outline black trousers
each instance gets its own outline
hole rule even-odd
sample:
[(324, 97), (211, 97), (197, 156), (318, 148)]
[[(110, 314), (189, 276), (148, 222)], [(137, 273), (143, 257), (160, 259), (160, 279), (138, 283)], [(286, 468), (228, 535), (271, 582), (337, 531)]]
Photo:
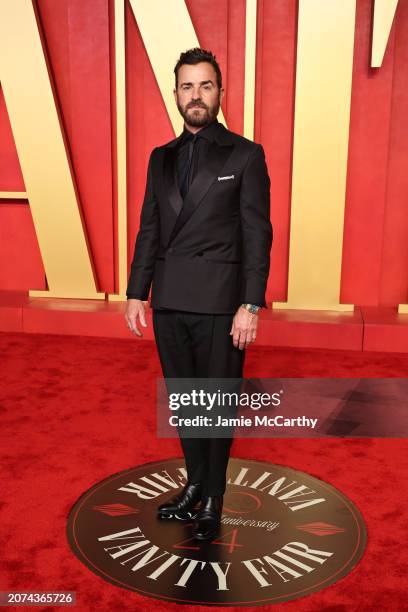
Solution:
[[(234, 347), (230, 333), (234, 314), (203, 314), (169, 310), (153, 309), (153, 324), (155, 337), (164, 378), (242, 378), (245, 351)], [(203, 482), (203, 495), (208, 496), (223, 495), (226, 487), (226, 472), (233, 438), (191, 438), (181, 437), (180, 440), (184, 456), (189, 483)]]

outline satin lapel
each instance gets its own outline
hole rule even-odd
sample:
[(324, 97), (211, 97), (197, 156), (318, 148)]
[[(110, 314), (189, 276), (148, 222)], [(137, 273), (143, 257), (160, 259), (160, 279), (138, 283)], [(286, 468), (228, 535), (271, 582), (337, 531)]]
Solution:
[(183, 201), (178, 187), (176, 159), (177, 151), (176, 147), (168, 147), (165, 152), (164, 167), (164, 179), (165, 193), (167, 193), (169, 201), (176, 214), (179, 215), (183, 205)]
[(220, 146), (215, 142), (211, 142), (208, 147), (205, 155), (200, 162), (200, 166), (187, 194), (176, 222), (170, 235), (169, 243), (173, 240), (175, 236), (190, 218), (196, 210), (213, 182), (222, 171), (222, 169), (231, 154), (233, 149), (233, 144)]

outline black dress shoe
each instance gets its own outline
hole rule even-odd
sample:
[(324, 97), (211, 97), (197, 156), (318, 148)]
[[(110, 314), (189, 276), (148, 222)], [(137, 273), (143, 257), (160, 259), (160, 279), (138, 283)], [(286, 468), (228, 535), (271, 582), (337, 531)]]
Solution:
[(193, 535), (195, 539), (203, 541), (213, 539), (219, 532), (220, 528), (223, 503), (223, 496), (209, 496), (203, 498), (199, 511), (195, 518), (193, 526)]
[(176, 514), (178, 519), (191, 519), (194, 513), (194, 507), (201, 498), (201, 484), (199, 481), (198, 483), (186, 484), (180, 494), (173, 497), (169, 500), (158, 507), (158, 511), (159, 517), (167, 518), (172, 515)]

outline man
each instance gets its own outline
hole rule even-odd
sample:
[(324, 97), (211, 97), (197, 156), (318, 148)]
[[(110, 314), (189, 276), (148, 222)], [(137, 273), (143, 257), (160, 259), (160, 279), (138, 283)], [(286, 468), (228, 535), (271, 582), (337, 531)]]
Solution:
[[(224, 91), (220, 69), (214, 55), (206, 50), (195, 48), (181, 54), (175, 68), (174, 99), (185, 123), (182, 134), (168, 143), (153, 150), (149, 160), (146, 189), (127, 291), (128, 302), (125, 317), (132, 332), (141, 337), (137, 322), (146, 327), (145, 306), (152, 282), (153, 327), (164, 378), (242, 378), (245, 350), (256, 338), (259, 308), (264, 307), (272, 234), (270, 219), (270, 182), (262, 146), (226, 129), (217, 119)], [(231, 438), (202, 439), (182, 437), (181, 441), (188, 478), (182, 493), (158, 507), (159, 516), (164, 517), (174, 514), (187, 517), (200, 503), (193, 527), (194, 538), (209, 541), (219, 532)]]

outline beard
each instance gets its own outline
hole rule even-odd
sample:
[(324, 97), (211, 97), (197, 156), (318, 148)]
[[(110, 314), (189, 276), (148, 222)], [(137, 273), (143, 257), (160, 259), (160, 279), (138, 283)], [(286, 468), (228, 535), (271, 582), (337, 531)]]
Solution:
[(190, 108), (195, 104), (191, 102), (183, 109), (177, 99), (177, 107), (186, 124), (192, 127), (204, 127), (217, 117), (220, 107), (220, 95), (213, 106), (207, 106), (202, 101), (198, 101), (195, 103), (204, 110)]

